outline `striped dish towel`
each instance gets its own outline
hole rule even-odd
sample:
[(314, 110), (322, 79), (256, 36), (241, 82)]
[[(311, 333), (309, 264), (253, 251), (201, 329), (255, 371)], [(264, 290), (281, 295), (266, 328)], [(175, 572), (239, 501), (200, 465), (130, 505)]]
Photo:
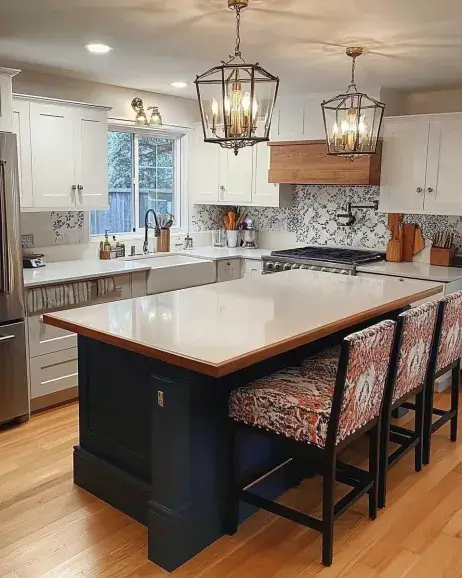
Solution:
[(97, 279), (97, 297), (103, 297), (107, 295), (116, 291), (117, 290), (115, 280), (113, 277), (105, 277), (103, 278)]
[(46, 286), (29, 289), (27, 293), (27, 303), (28, 313), (32, 314), (48, 310), (62, 308), (68, 306), (76, 305), (87, 302), (91, 299), (91, 291), (92, 285), (91, 281), (68, 283), (50, 286)]

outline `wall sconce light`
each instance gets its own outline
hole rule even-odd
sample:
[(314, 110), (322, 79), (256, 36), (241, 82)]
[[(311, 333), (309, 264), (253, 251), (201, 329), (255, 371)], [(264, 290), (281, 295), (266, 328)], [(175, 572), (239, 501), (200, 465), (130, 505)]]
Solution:
[(138, 125), (145, 126), (149, 125), (156, 126), (162, 126), (162, 117), (157, 106), (148, 107), (147, 111), (152, 110), (151, 118), (148, 122), (148, 120), (143, 101), (141, 98), (137, 97), (132, 100), (131, 105), (133, 109), (136, 113), (135, 122)]

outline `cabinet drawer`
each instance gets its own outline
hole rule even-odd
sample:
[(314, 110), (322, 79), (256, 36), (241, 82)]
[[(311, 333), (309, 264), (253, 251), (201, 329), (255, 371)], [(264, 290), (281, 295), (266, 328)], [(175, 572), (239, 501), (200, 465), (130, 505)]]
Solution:
[(59, 328), (44, 324), (42, 315), (35, 315), (28, 318), (29, 348), (29, 355), (31, 358), (68, 349), (77, 347), (77, 335)]
[(30, 361), (30, 376), (31, 398), (32, 399), (78, 386), (78, 352), (77, 348), (74, 348), (57, 352), (32, 358)]

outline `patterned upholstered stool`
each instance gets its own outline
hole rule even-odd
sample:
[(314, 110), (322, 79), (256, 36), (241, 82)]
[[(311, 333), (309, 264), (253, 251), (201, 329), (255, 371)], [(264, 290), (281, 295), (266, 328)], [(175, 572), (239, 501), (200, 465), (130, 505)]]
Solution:
[[(454, 443), (457, 439), (459, 395), (460, 363), (462, 355), (462, 291), (446, 296), (440, 301), (437, 324), (437, 335), (433, 360), (433, 369), (426, 389), (425, 402), (424, 435), (423, 450), (423, 463), (427, 465), (430, 461), (431, 435), (450, 420), (450, 438)], [(451, 387), (451, 406), (450, 410), (439, 409), (434, 407), (434, 380), (450, 371), (452, 372)], [(439, 419), (432, 424), (433, 415), (437, 415)]]
[[(327, 566), (332, 565), (333, 549), (333, 523), (345, 510), (365, 494), (369, 493), (369, 517), (375, 519), (377, 512), (379, 463), (379, 435), (384, 392), (388, 379), (392, 346), (396, 324), (392, 321), (384, 321), (369, 328), (346, 337), (339, 348), (318, 354), (296, 367), (289, 367), (231, 392), (229, 402), (231, 447), (234, 457), (230, 475), (226, 531), (231, 534), (237, 532), (239, 500), (244, 501), (316, 530), (322, 533), (322, 561)], [(270, 473), (282, 467), (278, 466), (268, 472), (260, 472), (255, 481), (244, 484), (237, 479), (235, 433), (238, 427), (249, 427), (271, 438), (283, 440), (289, 454), (309, 460), (312, 467), (323, 476), (322, 520), (304, 514), (259, 496), (249, 490)], [(369, 470), (365, 471), (337, 460), (337, 453), (365, 431), (369, 431)], [(334, 486), (335, 480), (354, 488), (337, 503), (334, 503)]]
[[(439, 303), (434, 301), (409, 310), (399, 315), (397, 321), (396, 336), (393, 349), (391, 365), (392, 369), (389, 375), (391, 384), (386, 390), (381, 434), (380, 457), (379, 507), (384, 507), (386, 499), (386, 485), (388, 469), (414, 448), (415, 454), (415, 470), (420, 471), (422, 467), (422, 458), (424, 411), (424, 391), (428, 376), (431, 371), (431, 355), (434, 347), (437, 315)], [(417, 401), (412, 406), (415, 411), (415, 421), (414, 430), (408, 430), (391, 424), (391, 412), (402, 405), (414, 395)], [(399, 446), (394, 452), (388, 455), (390, 441)]]

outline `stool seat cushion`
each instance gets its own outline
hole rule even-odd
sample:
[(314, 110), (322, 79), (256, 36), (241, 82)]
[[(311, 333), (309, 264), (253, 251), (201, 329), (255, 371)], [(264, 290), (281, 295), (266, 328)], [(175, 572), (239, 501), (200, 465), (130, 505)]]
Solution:
[(303, 362), (300, 366), (289, 367), (248, 384), (231, 392), (229, 400), (229, 414), (233, 419), (280, 434), (293, 439), (321, 447), (325, 446), (340, 352), (340, 347), (336, 347), (317, 354)]
[(436, 370), (440, 371), (462, 357), (462, 291), (451, 294), (442, 299), (446, 302), (445, 307), (437, 358), (437, 365)]

